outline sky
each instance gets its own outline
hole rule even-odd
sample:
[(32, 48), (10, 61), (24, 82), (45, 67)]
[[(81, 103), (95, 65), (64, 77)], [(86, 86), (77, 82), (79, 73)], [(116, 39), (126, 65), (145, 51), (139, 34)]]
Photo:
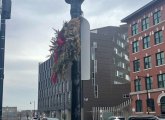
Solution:
[[(5, 76), (4, 81), (3, 102), (3, 106), (18, 107), (18, 110), (34, 109), (34, 101), (35, 103), (35, 108), (37, 108), (38, 94), (38, 64), (48, 59), (49, 51), (50, 39), (54, 36), (54, 32), (52, 28), (57, 29), (61, 29), (64, 21), (70, 20), (70, 5), (64, 2), (66, 0), (12, 0), (12, 6), (11, 19), (6, 21), (6, 31), (5, 64)], [(88, 20), (92, 29), (108, 26), (118, 26), (121, 24), (120, 20), (133, 12), (141, 7), (152, 0), (84, 0), (82, 5), (82, 9), (84, 17)]]

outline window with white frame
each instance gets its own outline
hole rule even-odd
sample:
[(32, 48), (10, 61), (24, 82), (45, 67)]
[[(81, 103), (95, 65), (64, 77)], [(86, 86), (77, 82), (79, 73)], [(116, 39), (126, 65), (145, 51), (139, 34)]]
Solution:
[(132, 35), (136, 35), (138, 32), (138, 24), (136, 23), (132, 25)]
[(149, 28), (149, 18), (147, 17), (143, 19), (142, 20), (142, 31), (143, 31)]
[(158, 66), (164, 64), (164, 52), (162, 51), (163, 52), (156, 53), (156, 65)]
[(151, 37), (147, 36), (143, 38), (143, 49), (149, 48), (150, 46), (150, 38)]
[(158, 44), (163, 42), (163, 35), (162, 30), (158, 31), (154, 33), (155, 44)]
[(156, 12), (153, 14), (153, 20), (155, 26), (157, 24), (160, 23), (161, 19), (161, 11), (160, 10)]
[(137, 40), (133, 42), (132, 45), (132, 52), (134, 53), (139, 51), (139, 41)]

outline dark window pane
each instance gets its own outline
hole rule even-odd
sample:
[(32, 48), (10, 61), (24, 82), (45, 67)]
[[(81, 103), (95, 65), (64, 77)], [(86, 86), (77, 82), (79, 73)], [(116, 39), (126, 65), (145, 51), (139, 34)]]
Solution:
[(138, 24), (136, 23), (132, 25), (132, 35), (134, 35), (138, 33)]
[(142, 100), (136, 100), (136, 112), (142, 112)]
[(148, 57), (144, 57), (144, 68), (146, 69), (151, 68), (151, 56), (146, 56)]
[(157, 77), (158, 83), (158, 87), (161, 88), (165, 87), (165, 74), (159, 74)]
[(141, 80), (140, 79), (136, 79), (134, 85), (135, 83), (135, 91), (141, 91)]
[(140, 60), (137, 60), (133, 61), (134, 72), (139, 71), (140, 71)]
[(148, 111), (148, 112), (155, 111), (155, 108), (154, 99), (149, 99), (148, 98), (147, 103), (148, 109), (147, 107)]
[(156, 12), (153, 14), (153, 20), (155, 26), (157, 24), (160, 23), (161, 19), (161, 11), (160, 10)]
[(155, 44), (158, 44), (163, 42), (163, 36), (162, 31), (157, 31), (159, 32), (155, 32), (154, 36), (155, 42)]
[(143, 38), (143, 49), (149, 48), (150, 46), (150, 38), (151, 37), (147, 36)]
[(139, 50), (139, 42), (138, 41), (134, 41), (132, 44), (132, 49), (133, 53), (140, 51)]
[(148, 18), (144, 18), (142, 21), (142, 31), (148, 29), (149, 27), (149, 18), (147, 17)]
[(164, 64), (164, 52), (158, 52), (160, 53), (156, 53), (156, 65), (158, 66)]
[(152, 78), (150, 75), (150, 77), (146, 77), (145, 79), (146, 85), (146, 90), (148, 90), (152, 89), (152, 81), (153, 83)]

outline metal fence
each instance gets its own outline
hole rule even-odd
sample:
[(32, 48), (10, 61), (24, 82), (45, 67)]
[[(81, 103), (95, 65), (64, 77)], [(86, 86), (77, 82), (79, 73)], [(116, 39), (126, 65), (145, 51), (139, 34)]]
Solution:
[(92, 113), (93, 117), (93, 120), (108, 120), (108, 117), (113, 116), (124, 116), (126, 119), (130, 114), (131, 116), (131, 110), (130, 103), (131, 105), (131, 100), (128, 100), (119, 105), (111, 107), (92, 107), (92, 111), (93, 115)]

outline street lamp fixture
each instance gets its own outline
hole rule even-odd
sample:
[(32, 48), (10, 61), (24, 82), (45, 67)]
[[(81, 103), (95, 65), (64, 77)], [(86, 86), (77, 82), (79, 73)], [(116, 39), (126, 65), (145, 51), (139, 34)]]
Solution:
[[(34, 107), (33, 117), (35, 117), (35, 101), (33, 101)], [(29, 103), (32, 104), (32, 102)]]

